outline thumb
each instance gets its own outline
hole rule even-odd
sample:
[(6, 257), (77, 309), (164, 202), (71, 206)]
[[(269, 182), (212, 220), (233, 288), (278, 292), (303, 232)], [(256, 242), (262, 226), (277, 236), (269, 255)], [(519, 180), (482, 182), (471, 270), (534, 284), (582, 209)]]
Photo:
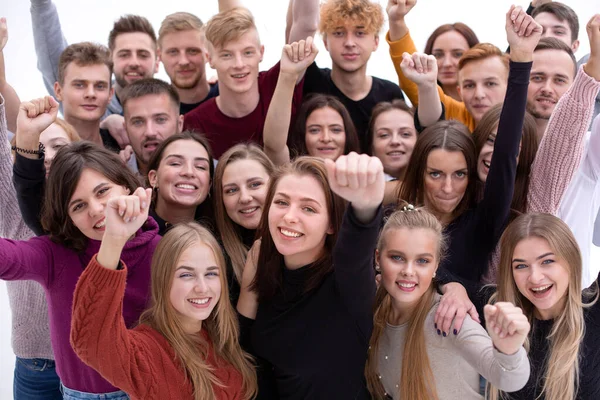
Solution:
[(142, 201), (142, 207), (144, 210), (148, 209), (151, 203), (152, 195), (152, 188), (146, 188), (145, 191), (146, 197), (147, 198)]
[(336, 182), (336, 166), (335, 162), (330, 159), (326, 159), (324, 160), (325, 164), (325, 167), (327, 172), (328, 178), (330, 185), (331, 185)]
[(486, 305), (484, 308), (484, 317), (486, 321), (486, 322), (492, 319), (497, 313), (497, 307), (492, 305)]

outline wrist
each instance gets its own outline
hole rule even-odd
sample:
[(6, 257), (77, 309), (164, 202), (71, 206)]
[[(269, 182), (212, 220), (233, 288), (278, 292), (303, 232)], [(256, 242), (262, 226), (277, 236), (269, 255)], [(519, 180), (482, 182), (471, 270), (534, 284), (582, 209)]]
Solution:
[(120, 261), (120, 256), (123, 249), (127, 241), (127, 239), (122, 238), (110, 235), (105, 234), (101, 243), (97, 258), (98, 263), (104, 267), (110, 269), (117, 269)]
[(511, 48), (510, 56), (510, 60), (514, 62), (531, 62), (533, 59), (533, 53), (528, 51), (521, 51)]
[(300, 72), (294, 71), (286, 71), (280, 70), (279, 77), (280, 80), (285, 83), (296, 82), (296, 81), (300, 75)]
[(600, 63), (596, 63), (590, 56), (590, 58), (583, 67), (584, 70), (587, 75), (593, 78), (597, 81), (600, 81)]
[(409, 29), (404, 19), (398, 20), (389, 22), (389, 37), (391, 42), (393, 42), (401, 39), (408, 34)]

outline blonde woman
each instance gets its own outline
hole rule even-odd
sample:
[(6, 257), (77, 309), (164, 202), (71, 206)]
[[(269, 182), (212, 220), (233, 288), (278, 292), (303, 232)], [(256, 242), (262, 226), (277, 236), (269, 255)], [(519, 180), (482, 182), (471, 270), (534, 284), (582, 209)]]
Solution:
[(250, 399), (256, 394), (256, 375), (248, 356), (239, 347), (236, 315), (229, 301), (224, 261), (220, 247), (208, 230), (193, 222), (178, 224), (166, 234), (159, 244), (152, 260), (151, 307), (140, 317), (140, 325), (130, 331), (126, 328), (122, 314), (122, 298), (127, 289), (128, 269), (120, 259), (124, 245), (147, 218), (152, 190), (139, 188), (132, 196), (120, 196), (110, 199), (107, 204), (105, 231), (98, 255), (93, 257), (78, 282), (73, 301), (73, 318), (71, 330), (71, 343), (78, 356), (114, 385), (127, 393), (131, 399), (207, 399)]
[(432, 325), (440, 298), (432, 283), (445, 247), (441, 223), (429, 212), (408, 206), (390, 216), (381, 233), (376, 252), (376, 262), (381, 271), (382, 279), (376, 296), (374, 326), (366, 369), (366, 377), (369, 390), (375, 399), (389, 398), (406, 400), (455, 399), (483, 399), (479, 392), (479, 374), (508, 392), (518, 390), (526, 384), (530, 370), (526, 352), (522, 345), (529, 331), (529, 323), (519, 308), (508, 302), (501, 302), (486, 306), (484, 312), (489, 334), (477, 323), (467, 316), (460, 332), (449, 337), (437, 335), (426, 326)]

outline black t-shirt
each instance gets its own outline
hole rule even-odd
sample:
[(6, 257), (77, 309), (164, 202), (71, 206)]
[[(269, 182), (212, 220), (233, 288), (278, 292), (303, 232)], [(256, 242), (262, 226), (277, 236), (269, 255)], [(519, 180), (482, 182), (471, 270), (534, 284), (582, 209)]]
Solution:
[(335, 96), (343, 103), (349, 112), (355, 126), (359, 139), (362, 152), (366, 153), (371, 146), (367, 139), (368, 126), (372, 110), (377, 103), (384, 101), (391, 101), (395, 99), (405, 100), (403, 94), (398, 85), (390, 81), (382, 79), (376, 77), (372, 77), (372, 86), (370, 91), (366, 97), (360, 100), (356, 101), (349, 98), (343, 93), (339, 89), (334, 83), (331, 77), (331, 69), (327, 68), (319, 68), (314, 61), (307, 69), (304, 80), (304, 95), (315, 93), (327, 94)]
[(121, 149), (116, 139), (115, 139), (111, 136), (109, 131), (105, 129), (100, 129), (100, 134), (103, 144), (104, 147), (109, 150), (114, 152), (119, 153)]
[(219, 95), (219, 91), (218, 84), (218, 83), (211, 85), (210, 84), (210, 89), (206, 97), (201, 101), (197, 103), (194, 103), (190, 104), (181, 102), (180, 105), (180, 115), (184, 115), (189, 112), (191, 111), (201, 104), (207, 100), (217, 96)]

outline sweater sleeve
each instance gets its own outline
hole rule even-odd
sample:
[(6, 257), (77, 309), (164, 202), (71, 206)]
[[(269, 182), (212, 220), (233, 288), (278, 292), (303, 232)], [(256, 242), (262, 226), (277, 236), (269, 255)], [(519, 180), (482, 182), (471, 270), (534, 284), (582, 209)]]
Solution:
[(47, 238), (33, 238), (27, 241), (17, 241), (5, 239), (0, 239), (0, 279), (9, 281), (18, 280), (34, 280), (46, 287), (50, 286), (52, 282), (52, 274), (54, 265), (53, 250)]
[(376, 289), (374, 263), (374, 253), (379, 232), (383, 218), (382, 206), (379, 208), (373, 220), (366, 225), (358, 221), (350, 204), (347, 208), (333, 252), (333, 261), (334, 273), (337, 290), (348, 310), (356, 316), (359, 321), (365, 320), (365, 324), (361, 326), (365, 335), (370, 335), (372, 323), (372, 313)]
[(79, 279), (74, 293), (70, 340), (73, 349), (80, 359), (99, 373), (113, 385), (123, 390), (133, 398), (152, 398), (152, 387), (147, 380), (151, 377), (157, 377), (150, 372), (151, 367), (160, 365), (156, 349), (152, 347), (147, 335), (127, 329), (122, 313), (127, 273), (126, 265), (122, 270), (112, 270), (101, 266), (94, 256)]
[(6, 121), (4, 100), (0, 94), (0, 237), (22, 240), (30, 238), (33, 234), (24, 222), (22, 218), (18, 205), (15, 188), (12, 182), (12, 158)]
[(13, 166), (13, 181), (16, 192), (17, 200), (22, 218), (29, 228), (37, 235), (43, 235), (44, 231), (41, 222), (41, 214), (44, 197), (45, 183), (45, 172), (44, 159), (31, 159), (24, 157), (17, 152), (15, 158), (15, 162)]
[(556, 214), (561, 200), (579, 165), (584, 148), (584, 137), (593, 115), (595, 98), (600, 88), (600, 83), (586, 74), (581, 66), (572, 86), (559, 100), (553, 112), (541, 142), (531, 170), (528, 194), (528, 212), (535, 212)]
[[(487, 246), (490, 255), (493, 252), (507, 222), (513, 197), (517, 165), (517, 160), (522, 134), (530, 72), (532, 63), (522, 63), (510, 62), (510, 69), (506, 94), (498, 125), (498, 130), (490, 167), (485, 186), (483, 199), (479, 203), (475, 211), (475, 228), (474, 237), (480, 238), (480, 244)], [(478, 271), (479, 279), (487, 271)], [(480, 267), (487, 267), (486, 263)]]
[[(414, 107), (418, 107), (418, 90), (417, 85), (405, 76), (402, 72), (400, 65), (402, 61), (402, 54), (405, 52), (411, 54), (417, 51), (416, 47), (412, 38), (409, 33), (402, 38), (396, 41), (390, 41), (388, 32), (386, 39), (389, 45), (390, 56), (392, 60), (401, 88), (410, 100)], [(447, 120), (456, 120), (465, 124), (472, 133), (475, 127), (475, 121), (466, 108), (463, 102), (458, 101), (444, 93), (441, 87), (438, 86), (439, 95), (445, 109), (445, 115)]]
[(35, 49), (38, 61), (37, 66), (43, 77), (44, 84), (50, 95), (54, 95), (54, 84), (58, 79), (58, 69), (59, 59), (61, 54), (68, 44), (63, 34), (58, 14), (56, 7), (51, 0), (31, 0), (31, 6), (30, 10), (32, 23)]
[(458, 335), (454, 339), (454, 345), (463, 358), (487, 380), (493, 385), (504, 392), (513, 392), (519, 390), (525, 386), (529, 378), (530, 372), (530, 364), (525, 350), (522, 346), (515, 354), (511, 355), (504, 354), (496, 350), (491, 339), (483, 327), (475, 322), (467, 315), (462, 328)]

